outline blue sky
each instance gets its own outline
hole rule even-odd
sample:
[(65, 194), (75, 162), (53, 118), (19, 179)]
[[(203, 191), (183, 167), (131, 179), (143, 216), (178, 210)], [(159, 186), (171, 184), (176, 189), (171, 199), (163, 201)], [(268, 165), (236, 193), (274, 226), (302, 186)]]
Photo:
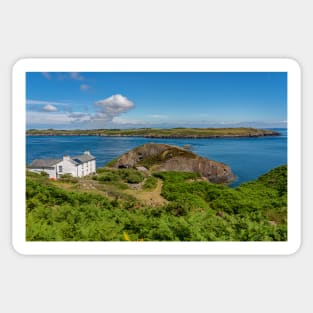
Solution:
[(78, 129), (107, 128), (160, 127), (232, 127), (241, 126), (264, 127), (287, 127), (287, 73), (269, 72), (258, 73), (254, 72), (197, 72), (193, 73), (183, 72), (147, 72), (130, 73), (116, 72), (111, 73), (105, 72), (62, 73), (52, 72), (48, 73), (32, 72), (26, 75), (26, 107), (27, 129), (33, 128)]

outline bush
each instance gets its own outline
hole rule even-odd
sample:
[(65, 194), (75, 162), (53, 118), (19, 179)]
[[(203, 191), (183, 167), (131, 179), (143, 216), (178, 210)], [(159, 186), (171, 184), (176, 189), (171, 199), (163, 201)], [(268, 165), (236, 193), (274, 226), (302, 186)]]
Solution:
[(266, 186), (274, 189), (278, 191), (279, 195), (282, 196), (286, 194), (287, 192), (287, 165), (282, 165), (272, 170), (258, 178), (257, 182), (259, 182)]
[(97, 168), (96, 171), (97, 174), (100, 174), (109, 171), (104, 167), (100, 167), (102, 168)]
[(60, 176), (59, 180), (64, 182), (73, 183), (78, 183), (79, 179), (78, 181), (78, 178), (72, 176), (71, 174), (67, 173), (68, 174), (64, 174)]
[(103, 182), (115, 182), (119, 180), (120, 180), (119, 175), (116, 174), (116, 173), (109, 171), (108, 172), (104, 172), (100, 175), (96, 176), (96, 180)]
[(102, 173), (98, 175), (93, 179), (95, 179), (102, 182), (119, 182), (134, 183), (138, 183), (143, 181), (145, 177), (143, 173), (134, 169), (122, 169), (110, 170), (106, 169), (99, 172)]
[(154, 176), (149, 176), (145, 181), (143, 187), (144, 190), (151, 190), (155, 189), (157, 185), (157, 180), (158, 182), (157, 178), (153, 177)]
[(145, 177), (143, 173), (137, 170), (133, 169), (119, 169), (118, 172), (121, 178), (128, 183), (132, 184), (137, 183), (139, 183), (143, 181)]

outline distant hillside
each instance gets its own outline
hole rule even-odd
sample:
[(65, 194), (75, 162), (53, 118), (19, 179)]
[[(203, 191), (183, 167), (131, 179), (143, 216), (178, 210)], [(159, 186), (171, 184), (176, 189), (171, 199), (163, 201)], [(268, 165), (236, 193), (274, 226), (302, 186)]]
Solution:
[(278, 132), (269, 130), (250, 128), (172, 128), (168, 129), (154, 128), (140, 128), (138, 129), (104, 129), (82, 130), (62, 130), (48, 129), (44, 130), (32, 129), (27, 130), (26, 135), (30, 136), (34, 135), (57, 136), (124, 136), (135, 137), (158, 138), (224, 138), (251, 137), (274, 136), (281, 135)]

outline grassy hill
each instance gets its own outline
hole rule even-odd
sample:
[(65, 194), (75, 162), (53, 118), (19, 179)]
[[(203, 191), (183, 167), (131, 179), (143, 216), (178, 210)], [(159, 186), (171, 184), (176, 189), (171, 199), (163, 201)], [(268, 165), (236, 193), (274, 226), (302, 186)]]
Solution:
[(133, 169), (118, 169), (100, 168), (95, 176), (80, 178), (65, 177), (57, 181), (51, 181), (44, 175), (27, 172), (26, 185), (26, 216), (27, 220), (26, 237), (28, 241), (121, 241), (126, 240), (139, 241), (287, 241), (287, 166), (281, 166), (267, 173), (256, 180), (233, 188), (224, 185), (208, 183), (196, 173), (174, 172), (159, 172), (152, 174), (140, 172)]
[(159, 128), (119, 129), (111, 129), (73, 130), (67, 130), (45, 129), (46, 130), (31, 129), (27, 130), (26, 135), (30, 136), (34, 135), (59, 136), (127, 136), (133, 137), (132, 136), (152, 138), (212, 138), (235, 137), (249, 137), (272, 136), (281, 135), (277, 132), (269, 130), (250, 128), (245, 128), (240, 128), (171, 128), (167, 129)]

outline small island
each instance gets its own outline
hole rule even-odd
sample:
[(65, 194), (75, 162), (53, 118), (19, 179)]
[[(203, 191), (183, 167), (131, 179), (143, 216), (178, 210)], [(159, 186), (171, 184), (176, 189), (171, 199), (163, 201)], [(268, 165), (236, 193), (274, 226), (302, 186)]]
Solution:
[(275, 136), (279, 136), (280, 133), (272, 130), (240, 127), (241, 128), (166, 128), (145, 128), (123, 129), (89, 129), (83, 130), (79, 129), (69, 130), (45, 129), (30, 129), (26, 131), (26, 136), (99, 136), (134, 137), (157, 138), (161, 138), (165, 139), (172, 138), (192, 138), (196, 139), (213, 138), (231, 138), (254, 137)]

